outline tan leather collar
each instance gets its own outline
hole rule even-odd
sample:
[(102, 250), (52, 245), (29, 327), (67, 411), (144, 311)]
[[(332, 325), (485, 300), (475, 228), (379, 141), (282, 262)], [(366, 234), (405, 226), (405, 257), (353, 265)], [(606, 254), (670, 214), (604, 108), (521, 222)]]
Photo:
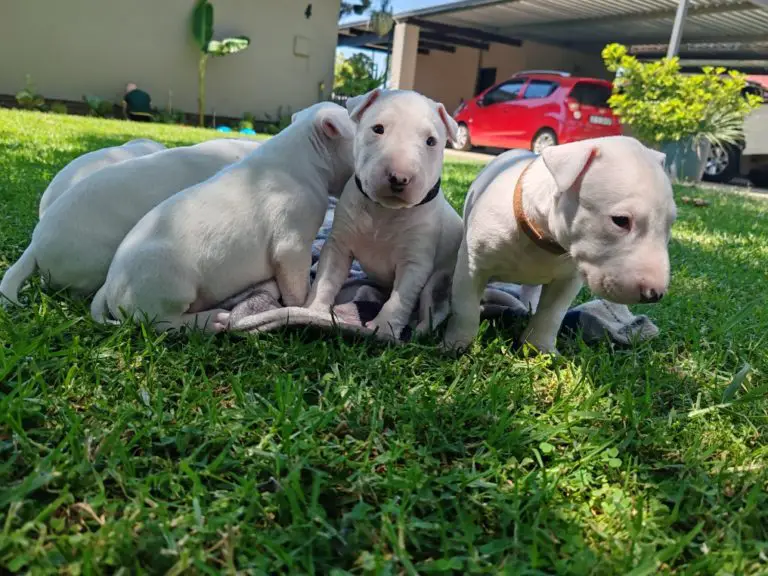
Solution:
[(513, 205), (514, 215), (518, 226), (539, 248), (556, 255), (562, 255), (568, 252), (555, 241), (545, 237), (545, 236), (537, 226), (527, 218), (523, 205), (523, 179), (529, 169), (534, 162), (534, 160), (525, 167), (517, 181), (514, 192)]

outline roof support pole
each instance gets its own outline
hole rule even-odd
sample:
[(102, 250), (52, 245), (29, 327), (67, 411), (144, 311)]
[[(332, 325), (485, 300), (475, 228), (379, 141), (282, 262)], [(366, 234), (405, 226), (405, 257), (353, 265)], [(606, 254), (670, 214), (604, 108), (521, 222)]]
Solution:
[(396, 22), (394, 32), (394, 38), (391, 61), (390, 89), (412, 90), (415, 84), (420, 28), (415, 25), (402, 22)]
[(672, 58), (678, 55), (681, 42), (684, 25), (688, 10), (689, 0), (679, 0), (678, 6), (672, 32), (667, 52), (667, 58)]

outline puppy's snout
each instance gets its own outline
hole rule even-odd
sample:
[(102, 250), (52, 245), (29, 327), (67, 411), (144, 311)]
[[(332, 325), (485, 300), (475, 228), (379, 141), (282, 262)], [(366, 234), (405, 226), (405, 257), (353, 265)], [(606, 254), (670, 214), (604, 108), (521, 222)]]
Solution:
[(653, 288), (643, 287), (641, 289), (641, 303), (656, 303), (660, 301), (664, 296), (664, 292)]
[(388, 175), (388, 179), (391, 189), (395, 192), (402, 192), (409, 183), (410, 183), (411, 179), (410, 177), (402, 173), (394, 171), (390, 171)]

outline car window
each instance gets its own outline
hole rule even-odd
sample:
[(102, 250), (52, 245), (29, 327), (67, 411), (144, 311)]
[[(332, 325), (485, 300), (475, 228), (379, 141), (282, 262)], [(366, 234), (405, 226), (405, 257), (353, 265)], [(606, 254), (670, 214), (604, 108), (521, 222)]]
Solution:
[(570, 94), (570, 98), (574, 99), (582, 105), (604, 108), (609, 108), (608, 101), (612, 93), (612, 89), (608, 86), (593, 83), (581, 82), (575, 85)]
[(559, 86), (556, 82), (544, 80), (531, 80), (523, 96), (524, 99), (541, 99), (550, 96)]
[(525, 79), (516, 79), (502, 84), (491, 90), (484, 96), (483, 100), (486, 105), (494, 104), (511, 101), (516, 99), (525, 83)]

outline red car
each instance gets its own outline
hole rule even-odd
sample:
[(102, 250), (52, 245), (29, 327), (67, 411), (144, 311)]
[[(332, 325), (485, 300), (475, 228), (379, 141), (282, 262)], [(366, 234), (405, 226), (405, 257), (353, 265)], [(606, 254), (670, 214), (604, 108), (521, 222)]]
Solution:
[(462, 104), (453, 116), (459, 124), (459, 133), (454, 147), (461, 150), (470, 150), (474, 145), (501, 148), (524, 148), (539, 153), (548, 146), (592, 138), (622, 134), (621, 126), (607, 104), (612, 91), (612, 82), (591, 78), (571, 77), (568, 73), (549, 71), (531, 71), (517, 73), (511, 78), (486, 90), (467, 103)]

